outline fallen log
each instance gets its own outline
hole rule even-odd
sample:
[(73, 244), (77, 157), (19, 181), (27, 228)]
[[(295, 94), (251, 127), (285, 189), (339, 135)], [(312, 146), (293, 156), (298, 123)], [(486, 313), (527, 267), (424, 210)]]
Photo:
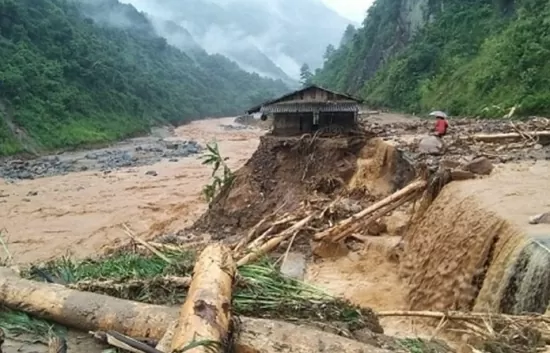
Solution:
[(404, 197), (399, 200), (380, 209), (372, 214), (366, 221), (362, 222), (355, 223), (354, 225), (351, 225), (341, 233), (337, 234), (330, 240), (334, 242), (339, 242), (345, 239), (361, 228), (368, 229), (368, 227), (379, 219), (393, 211), (408, 202), (413, 200), (415, 198), (415, 194), (409, 194), (408, 196)]
[(383, 311), (376, 314), (380, 317), (418, 317), (439, 319), (444, 318), (455, 320), (473, 320), (500, 319), (510, 321), (520, 321), (545, 322), (550, 323), (550, 316), (538, 314), (528, 315), (513, 315), (497, 313), (471, 312), (447, 311), (449, 312), (421, 311)]
[[(60, 324), (87, 332), (92, 331), (116, 331), (127, 336), (161, 340), (169, 326), (178, 319), (178, 312), (170, 307), (146, 304), (119, 299), (99, 294), (81, 292), (56, 284), (31, 281), (18, 277), (13, 271), (6, 268), (0, 268), (0, 303), (16, 310), (24, 311), (36, 317), (50, 320)], [(240, 317), (241, 322), (236, 353), (281, 353), (281, 345), (285, 346), (287, 351), (297, 353), (317, 353), (323, 351), (369, 353), (391, 353), (386, 350), (377, 348), (333, 334), (306, 327), (278, 321)]]
[(464, 139), (472, 138), (477, 141), (488, 142), (498, 142), (504, 140), (516, 140), (525, 139), (526, 137), (535, 138), (550, 138), (550, 131), (525, 131), (521, 133), (510, 133), (488, 134), (477, 134), (469, 136), (465, 136)]
[[(32, 281), (20, 278), (16, 273), (9, 269), (0, 267), (0, 303), (12, 309), (24, 311), (34, 316), (53, 321), (65, 326), (74, 328), (85, 332), (94, 331), (116, 331), (131, 337), (152, 337), (158, 339), (164, 334), (168, 325), (164, 311), (175, 311), (162, 306), (145, 304), (115, 298), (99, 294), (79, 291), (67, 288), (63, 285)], [(142, 323), (147, 323), (144, 327)]]
[(402, 199), (425, 188), (427, 184), (427, 182), (423, 180), (417, 180), (403, 188), (363, 210), (340, 222), (334, 226), (324, 231), (319, 233), (314, 236), (314, 240), (321, 240), (327, 237), (333, 237), (340, 233), (344, 232), (348, 227), (384, 207)]
[(230, 324), (232, 292), (232, 288), (236, 270), (236, 266), (229, 248), (221, 244), (214, 244), (207, 247), (199, 256), (195, 265), (191, 284), (185, 301), (181, 308), (179, 321), (174, 331), (174, 335), (171, 344), (171, 351), (181, 351), (187, 346), (198, 340), (205, 340), (218, 343), (217, 348), (208, 350), (207, 346), (199, 346), (189, 352), (191, 353), (222, 352), (222, 343), (227, 341)]

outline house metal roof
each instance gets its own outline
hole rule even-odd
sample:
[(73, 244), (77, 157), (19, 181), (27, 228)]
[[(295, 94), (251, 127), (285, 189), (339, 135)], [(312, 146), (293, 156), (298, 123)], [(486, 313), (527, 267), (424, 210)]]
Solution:
[[(277, 108), (273, 107), (267, 107), (276, 104), (288, 98), (301, 92), (315, 88), (341, 97), (356, 102), (355, 104), (351, 103), (335, 102), (318, 102), (312, 103), (308, 102), (300, 103), (294, 103), (294, 105), (300, 105), (304, 106), (301, 111), (312, 111), (304, 107), (310, 105), (314, 104), (318, 106), (325, 105), (328, 107), (316, 109), (319, 111), (357, 111), (356, 104), (361, 103), (363, 101), (349, 95), (337, 92), (315, 85), (311, 85), (289, 93), (274, 99), (265, 102), (247, 110), (248, 115), (259, 112), (301, 112), (298, 110), (287, 110), (292, 109), (290, 104), (286, 107)], [(344, 110), (335, 109), (340, 105)], [(348, 110), (352, 106), (354, 106), (354, 110)], [(279, 111), (274, 110), (279, 109)]]

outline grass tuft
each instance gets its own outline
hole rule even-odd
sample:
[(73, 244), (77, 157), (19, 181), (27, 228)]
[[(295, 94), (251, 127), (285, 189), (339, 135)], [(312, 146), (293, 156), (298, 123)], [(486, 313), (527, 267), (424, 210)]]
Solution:
[(47, 344), (49, 339), (52, 335), (65, 336), (66, 334), (66, 329), (60, 325), (52, 324), (45, 320), (35, 318), (23, 312), (9, 309), (10, 308), (0, 307), (0, 328), (4, 330), (7, 335), (12, 337), (15, 336), (26, 335), (37, 341)]

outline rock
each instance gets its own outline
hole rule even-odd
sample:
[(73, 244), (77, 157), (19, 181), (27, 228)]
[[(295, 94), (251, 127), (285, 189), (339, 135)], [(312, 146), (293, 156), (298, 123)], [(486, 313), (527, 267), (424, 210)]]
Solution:
[(404, 212), (400, 211), (395, 211), (392, 215), (388, 217), (386, 221), (387, 229), (388, 234), (392, 236), (403, 236), (407, 228), (409, 219), (412, 217)]
[(374, 221), (368, 226), (367, 231), (368, 234), (374, 236), (378, 236), (387, 231), (387, 226), (384, 222)]
[(144, 174), (151, 176), (156, 176), (159, 174), (155, 171), (148, 171)]
[(546, 212), (546, 213), (539, 214), (531, 217), (529, 219), (529, 223), (532, 224), (550, 224), (550, 212)]
[(166, 142), (166, 148), (172, 150), (177, 150), (180, 146), (180, 144), (176, 142)]
[(467, 180), (476, 178), (476, 176), (475, 174), (471, 172), (458, 169), (454, 169), (456, 170), (451, 170), (451, 177), (453, 181)]
[(300, 253), (294, 252), (289, 252), (288, 255), (282, 264), (280, 270), (282, 274), (288, 277), (299, 280), (303, 280), (305, 275), (306, 267), (306, 259), (304, 255)]
[(176, 158), (173, 158), (169, 159), (169, 162), (176, 162), (180, 161)]
[(539, 150), (543, 148), (543, 145), (539, 144), (535, 144), (533, 148), (536, 150)]
[(491, 161), (485, 157), (479, 157), (466, 164), (464, 167), (464, 170), (471, 172), (475, 174), (484, 175), (489, 175), (492, 171), (494, 167)]
[(38, 194), (38, 192), (36, 191), (29, 191), (27, 194), (27, 196), (37, 196)]
[(444, 159), (440, 161), (440, 166), (447, 169), (455, 169), (459, 167), (460, 166), (460, 162), (452, 160)]
[(313, 254), (318, 257), (323, 258), (334, 258), (346, 256), (350, 252), (345, 243), (341, 242), (337, 243), (333, 243), (329, 241), (315, 241), (311, 240), (310, 243), (312, 250)]
[(443, 152), (444, 146), (442, 140), (435, 136), (427, 136), (423, 138), (422, 139), (418, 145), (418, 152), (427, 154), (431, 154), (435, 155), (440, 154)]

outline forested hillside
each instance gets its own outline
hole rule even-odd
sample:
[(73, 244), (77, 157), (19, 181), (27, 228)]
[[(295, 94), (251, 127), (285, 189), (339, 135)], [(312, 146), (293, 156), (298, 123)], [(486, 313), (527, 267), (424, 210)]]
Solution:
[(517, 106), (516, 115), (550, 114), (550, 1), (540, 0), (377, 0), (370, 10), (366, 19), (351, 41), (337, 49), (326, 61), (323, 69), (315, 75), (314, 82), (333, 88), (362, 96), (372, 107), (387, 107), (421, 114), (433, 109), (444, 109), (455, 115), (478, 115), (490, 117), (499, 117), (509, 112), (512, 107)]
[[(178, 124), (198, 118), (242, 113), (245, 108), (285, 91), (287, 87), (280, 81), (267, 80), (243, 71), (234, 63), (219, 55), (210, 56), (203, 51), (194, 53), (193, 58), (168, 44), (164, 38), (158, 37), (148, 19), (129, 5), (123, 5), (114, 0), (103, 0), (78, 2), (63, 0), (0, 0), (0, 156), (20, 152), (26, 148), (49, 149), (108, 141), (146, 132), (151, 125), (166, 122)], [(96, 6), (124, 7), (127, 21), (124, 26), (113, 27), (109, 22), (99, 23), (88, 17)]]

